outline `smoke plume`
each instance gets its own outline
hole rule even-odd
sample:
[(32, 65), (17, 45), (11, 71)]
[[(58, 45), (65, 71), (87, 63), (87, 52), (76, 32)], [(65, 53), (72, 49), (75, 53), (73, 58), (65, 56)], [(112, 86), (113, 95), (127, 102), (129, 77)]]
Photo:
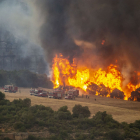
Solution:
[(72, 37), (68, 32), (68, 28), (67, 24), (69, 21), (69, 11), (71, 1), (69, 0), (46, 0), (39, 0), (41, 1), (36, 1), (36, 4), (39, 9), (40, 13), (40, 14), (44, 20), (44, 22), (41, 28), (40, 33), (40, 38), (42, 46), (46, 51), (47, 59), (48, 62), (51, 62), (53, 57), (57, 54), (61, 53), (66, 57), (70, 56), (69, 57), (70, 59), (79, 54), (80, 49), (79, 48), (74, 42)]
[(71, 58), (78, 57), (81, 62), (82, 63), (86, 61), (92, 67), (99, 65), (103, 67), (107, 67), (111, 63), (116, 63), (116, 60), (122, 71), (126, 76), (134, 70), (140, 70), (140, 65), (139, 67), (140, 59), (139, 60), (140, 52), (140, 1), (138, 0), (101, 0), (40, 0), (36, 0), (35, 5), (36, 3), (37, 10), (40, 14), (40, 17), (44, 20), (40, 30), (40, 34), (39, 36), (42, 46), (45, 50), (48, 62), (51, 62), (55, 54), (62, 53), (65, 57), (69, 56)]
[[(44, 55), (43, 50), (40, 46), (40, 43), (38, 37), (40, 27), (41, 23), (41, 19), (39, 23), (38, 16), (34, 11), (34, 8), (32, 8), (28, 1), (24, 0), (0, 0), (0, 47), (1, 51), (0, 52), (0, 57), (2, 58), (0, 61), (0, 69), (11, 70), (17, 69), (23, 69), (24, 66), (20, 68), (20, 67), (17, 61), (22, 61), (20, 60), (26, 61), (29, 63), (31, 61), (36, 61), (35, 58), (36, 57), (44, 59)], [(34, 65), (33, 62), (29, 65), (31, 69), (35, 69), (31, 67), (36, 67), (34, 62)], [(16, 66), (12, 66), (8, 63), (12, 61), (13, 61), (13, 65), (16, 64)], [(11, 54), (14, 55), (14, 58), (9, 57)], [(45, 63), (44, 61), (44, 65), (46, 65)], [(20, 64), (20, 65), (24, 65), (24, 64)], [(3, 63), (4, 61), (5, 65)]]
[[(28, 40), (31, 44), (37, 44), (37, 46), (42, 46), (43, 49), (46, 56), (46, 60), (51, 64), (53, 57), (57, 54), (62, 53), (64, 57), (69, 57), (70, 61), (73, 58), (78, 58), (79, 64), (85, 64), (92, 67), (99, 67), (105, 68), (112, 63), (116, 63), (116, 59), (120, 69), (126, 76), (132, 71), (136, 70), (140, 70), (140, 65), (139, 67), (140, 59), (139, 60), (140, 52), (140, 0), (114, 0), (70, 0), (29, 0), (0, 0), (0, 23), (1, 27), (9, 30), (17, 38)], [(25, 55), (27, 53), (30, 45), (24, 45), (24, 49)]]
[[(82, 0), (79, 0), (71, 2), (70, 11), (70, 21), (73, 21), (68, 25), (72, 25), (70, 29), (71, 29), (71, 34), (77, 39), (87, 41), (91, 43), (95, 43), (97, 48), (92, 51), (96, 51), (97, 55), (99, 55), (104, 64), (108, 64), (112, 63), (116, 60), (124, 65), (126, 63), (131, 63), (134, 67), (139, 69), (138, 63), (139, 63), (140, 43), (139, 39), (140, 33), (140, 20), (139, 16), (140, 12), (140, 1), (136, 0), (132, 1), (133, 0), (122, 0), (124, 1), (118, 0), (114, 1), (110, 0), (88, 0), (86, 1)], [(101, 44), (102, 40), (106, 40), (105, 41), (104, 45)]]

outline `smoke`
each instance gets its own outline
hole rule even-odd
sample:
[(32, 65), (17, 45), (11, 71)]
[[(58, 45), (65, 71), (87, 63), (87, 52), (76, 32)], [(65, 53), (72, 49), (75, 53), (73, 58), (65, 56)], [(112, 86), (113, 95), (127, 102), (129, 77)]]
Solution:
[[(115, 62), (115, 60), (118, 60), (118, 63), (125, 65), (130, 65), (131, 62), (131, 65), (136, 68), (134, 69), (139, 69), (138, 65), (140, 61), (139, 59), (140, 51), (140, 43), (139, 39), (140, 33), (140, 20), (139, 16), (140, 12), (140, 1), (136, 0), (132, 1), (133, 0), (122, 0), (124, 1), (118, 0), (114, 1), (110, 0), (102, 1), (104, 0), (88, 0), (86, 1), (82, 0), (78, 0), (76, 1), (72, 1), (70, 8), (70, 24), (68, 25), (72, 25), (69, 31), (76, 39), (87, 41), (96, 44), (96, 49), (91, 49), (95, 52), (96, 50), (97, 55), (100, 56), (100, 59), (103, 63), (103, 65), (108, 65)], [(102, 40), (106, 40), (104, 45), (101, 44)], [(125, 56), (125, 61), (124, 59)]]
[[(71, 16), (69, 25), (72, 25), (69, 31), (76, 39), (83, 40), (95, 44), (96, 48), (92, 48), (89, 52), (90, 55), (92, 51), (94, 56), (99, 56), (95, 58), (99, 61), (94, 61), (95, 63), (100, 64), (101, 67), (105, 68), (112, 63), (115, 64), (116, 60), (124, 79), (123, 86), (125, 86), (132, 78), (134, 69), (140, 71), (140, 65), (139, 67), (140, 59), (139, 60), (140, 52), (140, 16), (139, 18), (140, 10), (140, 1), (136, 0), (122, 0), (124, 1), (118, 0), (114, 1), (110, 0), (93, 0), (95, 1), (89, 0), (86, 1), (82, 0), (78, 0), (76, 1), (72, 1), (70, 11), (70, 16)], [(104, 44), (102, 44), (102, 40), (106, 40)]]
[[(140, 65), (139, 67), (140, 59), (139, 60), (140, 52), (140, 0), (114, 0), (76, 0), (36, 0), (34, 4), (36, 5), (36, 9), (39, 13), (41, 20), (42, 18), (43, 23), (40, 29), (39, 38), (42, 46), (45, 51), (48, 62), (52, 62), (52, 58), (53, 58), (55, 54), (62, 53), (66, 57), (78, 57), (81, 63), (86, 61), (91, 66), (95, 66), (99, 65), (104, 68), (112, 63), (114, 64), (117, 60), (119, 66), (121, 70), (126, 76), (130, 74), (132, 70), (140, 70)], [(103, 39), (104, 43), (102, 44)]]
[[(41, 21), (38, 16), (35, 12), (35, 10), (32, 6), (28, 0), (0, 0), (0, 42), (7, 42), (5, 43), (9, 42), (10, 44), (10, 48), (17, 48), (12, 53), (14, 53), (16, 52), (15, 56), (19, 55), (20, 57), (21, 58), (26, 59), (29, 61), (36, 56), (44, 58), (43, 57), (44, 53), (42, 48), (40, 46), (39, 38), (38, 36), (40, 28), (41, 24), (42, 25)], [(11, 52), (8, 52), (4, 50), (4, 48), (1, 43), (0, 46), (2, 49), (0, 55), (11, 53)], [(45, 62), (44, 65), (46, 65)]]
[(4, 29), (5, 29), (11, 33), (15, 36), (15, 38), (19, 39), (23, 38), (24, 39), (30, 38), (30, 42), (35, 42), (37, 45), (37, 41), (36, 40), (38, 35), (39, 29), (38, 27), (37, 29), (36, 19), (32, 14), (32, 9), (29, 8), (26, 1), (20, 0), (2, 0), (4, 1), (0, 1), (0, 27)]
[[(29, 0), (0, 0), (0, 28), (5, 29), (14, 35), (16, 42), (26, 42), (21, 45), (23, 54), (21, 55), (24, 57), (29, 56), (35, 45), (37, 50), (41, 54), (45, 53), (46, 58), (47, 62), (51, 64), (52, 60), (56, 54), (62, 53), (64, 57), (68, 57), (71, 61), (74, 58), (78, 58), (79, 64), (85, 64), (91, 67), (100, 67), (105, 68), (111, 63), (115, 64), (117, 59), (117, 61), (123, 74), (124, 73), (125, 77), (132, 77), (128, 75), (134, 70), (140, 70), (140, 65), (139, 67), (140, 59), (139, 60), (140, 52), (140, 0), (114, 0), (74, 0)], [(42, 51), (41, 46), (43, 49)]]
[[(38, 41), (37, 40), (38, 37), (37, 37), (39, 29), (38, 27), (38, 31), (36, 26), (37, 26), (34, 21), (35, 21), (35, 17), (33, 20), (33, 15), (32, 17), (31, 12), (26, 2), (22, 0), (1, 0), (0, 3), (0, 23), (1, 37), (1, 41), (5, 41), (5, 33), (7, 32), (9, 39), (12, 38), (10, 41), (12, 41), (16, 43), (22, 42), (21, 45), (25, 44), (26, 45), (21, 48), (25, 51), (26, 48), (28, 50), (25, 52), (28, 52), (30, 46), (34, 44), (39, 45)], [(23, 54), (26, 55), (28, 54)]]
[(44, 19), (44, 22), (41, 28), (40, 33), (40, 38), (42, 46), (45, 50), (47, 58), (47, 61), (51, 63), (52, 62), (52, 58), (57, 54), (61, 53), (65, 56), (63, 57), (69, 57), (70, 60), (77, 55), (79, 55), (81, 51), (79, 47), (75, 44), (73, 39), (71, 35), (67, 32), (69, 27), (68, 28), (67, 24), (69, 21), (69, 11), (71, 1), (69, 0), (46, 0), (40, 0), (38, 1), (36, 0), (36, 5), (40, 12), (40, 16)]

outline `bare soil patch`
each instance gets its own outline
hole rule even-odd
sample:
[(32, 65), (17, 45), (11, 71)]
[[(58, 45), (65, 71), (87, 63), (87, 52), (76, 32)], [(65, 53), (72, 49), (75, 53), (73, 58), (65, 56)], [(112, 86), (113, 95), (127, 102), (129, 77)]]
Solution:
[[(80, 104), (83, 106), (88, 106), (91, 113), (91, 118), (96, 112), (101, 111), (106, 111), (107, 113), (112, 115), (114, 119), (120, 122), (124, 122), (131, 123), (135, 121), (136, 120), (140, 120), (140, 102), (126, 101), (118, 99), (114, 99), (105, 97), (95, 96), (90, 96), (88, 100), (84, 95), (84, 98), (80, 97), (79, 97), (74, 100), (56, 99), (52, 99), (41, 97), (31, 96), (29, 93), (30, 88), (19, 88), (21, 92), (13, 93), (11, 93), (5, 92), (6, 98), (7, 99), (11, 101), (15, 100), (13, 99), (17, 99), (22, 98), (20, 99), (30, 98), (33, 106), (34, 105), (36, 104), (39, 105), (50, 106), (53, 110), (57, 111), (60, 107), (67, 105), (69, 110), (72, 112), (72, 108), (76, 105), (74, 104)], [(3, 91), (1, 88), (0, 91), (4, 92)], [(50, 89), (45, 89), (48, 90)], [(95, 100), (96, 97), (96, 102)]]

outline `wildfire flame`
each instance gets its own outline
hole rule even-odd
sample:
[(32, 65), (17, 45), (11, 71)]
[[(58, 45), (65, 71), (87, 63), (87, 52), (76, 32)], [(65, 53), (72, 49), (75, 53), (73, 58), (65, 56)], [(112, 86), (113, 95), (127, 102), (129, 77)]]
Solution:
[(105, 40), (102, 40), (101, 44), (104, 45), (105, 44)]
[[(54, 84), (54, 88), (58, 88), (60, 86), (71, 86), (80, 88), (84, 90), (85, 91), (87, 90), (89, 85), (93, 83), (99, 86), (103, 85), (107, 88), (109, 89), (107, 94), (106, 97), (110, 97), (110, 93), (115, 89), (117, 89), (124, 92), (125, 98), (123, 99), (128, 100), (130, 93), (129, 94), (123, 89), (122, 88), (123, 77), (120, 72), (115, 65), (111, 64), (112, 65), (108, 66), (107, 71), (102, 70), (101, 68), (97, 70), (85, 67), (78, 67), (76, 66), (74, 59), (72, 64), (70, 64), (69, 60), (65, 58), (64, 59), (62, 54), (61, 53), (58, 57), (57, 54), (53, 60), (53, 67), (52, 65), (53, 75), (52, 80)], [(131, 84), (133, 83), (128, 83), (127, 88), (130, 92), (136, 90), (139, 86), (140, 88), (140, 84), (136, 85)], [(96, 95), (100, 94), (98, 93), (100, 92), (96, 91)], [(140, 73), (138, 73), (139, 74), (140, 76)]]

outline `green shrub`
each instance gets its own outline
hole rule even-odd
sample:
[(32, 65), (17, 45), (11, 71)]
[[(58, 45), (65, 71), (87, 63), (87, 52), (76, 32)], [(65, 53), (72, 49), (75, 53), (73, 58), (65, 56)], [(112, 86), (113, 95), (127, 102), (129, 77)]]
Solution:
[(69, 111), (67, 106), (64, 106), (60, 108), (55, 114), (55, 118), (59, 119), (60, 120), (68, 120), (72, 119), (72, 116), (70, 111)]
[[(11, 103), (5, 100), (2, 100), (8, 102), (8, 104), (2, 105), (0, 107), (0, 123), (2, 127), (6, 126), (8, 131), (8, 127), (13, 129), (10, 131), (14, 131), (13, 128), (17, 131), (23, 132), (30, 131), (34, 132), (35, 131), (41, 131), (48, 130), (49, 132), (54, 134), (54, 135), (45, 139), (49, 140), (73, 140), (74, 134), (76, 134), (75, 137), (76, 140), (90, 140), (94, 139), (111, 140), (121, 140), (128, 139), (139, 140), (140, 138), (140, 122), (139, 120), (134, 123), (128, 124), (124, 122), (120, 124), (112, 118), (112, 116), (107, 114), (106, 112), (97, 112), (94, 117), (90, 119), (86, 117), (88, 117), (90, 113), (87, 107), (83, 107), (80, 105), (76, 105), (73, 109), (73, 115), (71, 115), (70, 111), (69, 111), (67, 106), (64, 106), (57, 110), (59, 111), (53, 111), (50, 107), (46, 107), (42, 105), (40, 105), (30, 106), (30, 99), (23, 99), (25, 100), (18, 99), (20, 100), (15, 100)], [(40, 138), (36, 138), (32, 136), (28, 136), (28, 140), (40, 140), (42, 139)], [(71, 118), (74, 117), (76, 118)]]
[(128, 129), (129, 126), (126, 122), (122, 122), (120, 125), (122, 129)]
[(135, 138), (138, 134), (139, 136), (140, 131), (139, 133), (138, 129), (134, 128), (129, 128), (125, 130), (125, 135), (124, 133), (125, 138)]
[(124, 140), (124, 136), (121, 134), (119, 130), (115, 129), (116, 130), (111, 130), (110, 132), (106, 133), (107, 138), (110, 140)]
[(30, 112), (35, 113), (42, 111), (46, 111), (50, 114), (54, 113), (55, 112), (51, 109), (53, 108), (42, 106), (44, 105), (34, 105), (36, 106), (32, 106), (28, 109), (30, 109)]
[(41, 120), (38, 122), (39, 126), (45, 126), (45, 122)]
[(14, 129), (19, 129), (25, 126), (24, 125), (22, 122), (16, 122), (14, 125)]
[(49, 132), (53, 133), (57, 133), (58, 131), (58, 127), (57, 129), (54, 125), (54, 127), (49, 127)]
[(33, 123), (27, 123), (23, 125), (26, 127), (24, 128), (29, 129), (33, 127)]
[(136, 120), (132, 125), (132, 123), (128, 126), (131, 128), (135, 128), (133, 127), (140, 129), (140, 120)]
[(30, 107), (31, 105), (31, 99), (27, 98), (23, 100), (23, 106), (26, 107)]
[(134, 140), (140, 140), (140, 134), (139, 134), (135, 136), (134, 135)]
[(58, 111), (56, 117), (60, 120), (68, 120), (72, 119), (72, 115), (71, 115), (70, 111), (66, 112)]
[(91, 134), (90, 137), (90, 139), (94, 140), (93, 139), (95, 138), (94, 134)]
[(81, 115), (84, 117), (89, 117), (91, 113), (90, 112), (87, 106), (83, 107), (80, 105), (75, 105), (73, 108), (72, 113), (73, 111), (73, 117), (77, 117), (77, 118), (81, 117)]
[(9, 100), (0, 100), (0, 105), (7, 105), (11, 102)]
[(26, 140), (39, 140), (39, 138), (37, 138), (31, 135), (30, 134)]
[(19, 107), (15, 109), (21, 109), (23, 106), (23, 100), (21, 99), (17, 100), (19, 99), (14, 99), (12, 103), (13, 104), (17, 107)]
[(63, 139), (59, 139), (57, 135), (52, 135), (46, 140), (61, 140)]
[(59, 136), (60, 134), (60, 137), (64, 139), (64, 138), (68, 137), (68, 133), (64, 130), (61, 130)]
[(93, 128), (92, 120), (87, 118), (83, 118), (81, 119), (77, 119), (79, 120), (75, 119), (74, 121), (74, 125), (76, 125), (78, 129), (87, 130), (87, 129), (91, 129), (92, 126)]
[(103, 136), (105, 131), (102, 131), (102, 129), (97, 129), (97, 127), (94, 127), (91, 129), (90, 130), (91, 137), (92, 135), (96, 137), (101, 136)]
[(23, 127), (19, 128), (19, 131), (22, 132), (26, 132), (26, 130), (25, 126), (21, 126)]
[(64, 107), (59, 107), (61, 108), (57, 111), (68, 112), (68, 107), (66, 106), (62, 106)]
[(35, 125), (36, 121), (36, 118), (33, 114), (29, 113), (26, 115), (25, 116), (22, 121), (23, 121), (24, 124), (26, 128), (30, 128)]
[(87, 140), (88, 139), (88, 135), (80, 134), (79, 136), (78, 134), (75, 140)]
[(0, 101), (5, 99), (5, 94), (0, 91)]
[(93, 119), (96, 126), (98, 125), (102, 125), (101, 128), (103, 126), (109, 128), (119, 128), (119, 126), (120, 124), (112, 118), (113, 117), (105, 112), (107, 111), (101, 112), (100, 111), (96, 113), (94, 117), (93, 115)]
[(47, 120), (45, 125), (48, 127), (50, 127), (54, 126), (54, 124), (58, 123), (58, 120), (57, 120), (52, 117), (53, 118), (50, 118)]
[(80, 124), (76, 127), (79, 129), (85, 130), (89, 128), (89, 125), (87, 124)]
[(37, 110), (36, 115), (35, 113), (36, 117), (38, 117), (44, 119), (47, 117), (51, 117), (52, 116), (52, 112), (51, 114), (48, 110)]
[(4, 121), (4, 116), (0, 114), (0, 123)]
[(10, 138), (6, 137), (2, 140), (12, 140)]

